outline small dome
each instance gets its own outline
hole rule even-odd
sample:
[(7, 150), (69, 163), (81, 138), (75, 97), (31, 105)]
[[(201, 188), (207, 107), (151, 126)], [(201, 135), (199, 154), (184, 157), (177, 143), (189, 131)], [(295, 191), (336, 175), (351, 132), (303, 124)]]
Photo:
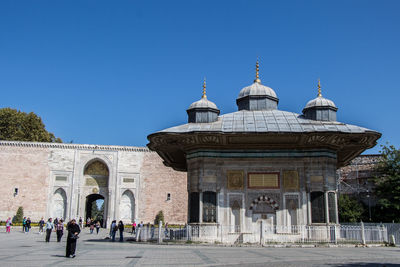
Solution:
[(336, 104), (335, 106), (334, 102), (321, 96), (318, 96), (318, 97), (314, 99), (309, 101), (306, 105), (305, 109), (316, 107), (330, 107), (336, 109), (337, 109)]
[(238, 99), (248, 96), (264, 96), (271, 97), (275, 99), (277, 99), (277, 96), (275, 92), (272, 88), (265, 86), (260, 83), (256, 82), (255, 81), (252, 85), (245, 87), (241, 90), (239, 94)]
[(201, 99), (197, 101), (192, 103), (189, 107), (188, 110), (194, 109), (197, 108), (205, 108), (218, 109), (215, 103), (214, 103), (210, 101), (205, 97), (202, 97)]

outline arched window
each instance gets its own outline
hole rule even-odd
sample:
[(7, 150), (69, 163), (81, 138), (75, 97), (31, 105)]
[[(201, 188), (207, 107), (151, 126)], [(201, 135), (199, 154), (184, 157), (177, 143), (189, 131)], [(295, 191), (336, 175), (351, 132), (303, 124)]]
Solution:
[(203, 193), (203, 222), (216, 222), (216, 194), (215, 192), (207, 191)]
[(66, 217), (66, 213), (67, 201), (66, 203), (67, 198), (64, 189), (60, 188), (56, 190), (53, 196), (53, 205), (52, 217), (57, 218), (61, 218), (65, 219)]
[(135, 201), (133, 193), (130, 191), (128, 190), (124, 192), (121, 197), (120, 208), (120, 215), (121, 219), (127, 222), (131, 222), (134, 220), (135, 216), (134, 217), (135, 207)]

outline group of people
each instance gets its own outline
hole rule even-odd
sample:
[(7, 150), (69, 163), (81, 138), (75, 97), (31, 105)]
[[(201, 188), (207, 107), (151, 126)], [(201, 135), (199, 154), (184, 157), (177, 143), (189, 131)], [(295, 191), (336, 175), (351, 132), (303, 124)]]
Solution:
[(28, 233), (31, 227), (31, 221), (29, 217), (27, 218), (28, 217), (24, 217), (22, 223), (22, 228), (23, 226), (22, 230), (24, 233)]
[[(94, 230), (95, 229), (96, 229), (96, 233), (99, 234), (99, 231), (101, 227), (101, 224), (99, 220), (95, 221), (94, 219), (88, 218), (86, 222), (86, 227), (89, 227), (90, 231), (90, 234), (93, 234)], [(80, 218), (79, 220), (80, 226), (82, 222), (82, 218)]]
[(118, 224), (117, 225), (116, 220), (113, 220), (111, 224), (110, 231), (110, 237), (112, 242), (116, 241), (115, 240), (116, 234), (119, 230), (119, 237), (120, 237), (119, 241), (122, 242), (123, 242), (123, 237), (124, 227), (125, 229), (124, 223), (120, 220)]

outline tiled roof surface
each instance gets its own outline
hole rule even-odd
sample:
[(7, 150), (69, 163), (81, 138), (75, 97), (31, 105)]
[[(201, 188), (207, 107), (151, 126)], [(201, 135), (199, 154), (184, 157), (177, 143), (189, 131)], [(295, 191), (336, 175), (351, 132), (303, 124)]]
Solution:
[(275, 110), (251, 111), (244, 110), (226, 114), (219, 116), (217, 122), (207, 123), (189, 123), (173, 127), (160, 131), (161, 132), (173, 132), (178, 133), (193, 132), (197, 131), (202, 132), (224, 132), (228, 133), (237, 132), (286, 132), (290, 133), (313, 132), (332, 132), (355, 133), (362, 133), (370, 131), (374, 131), (366, 128), (342, 123), (334, 121), (320, 121), (305, 119), (302, 115), (290, 112)]

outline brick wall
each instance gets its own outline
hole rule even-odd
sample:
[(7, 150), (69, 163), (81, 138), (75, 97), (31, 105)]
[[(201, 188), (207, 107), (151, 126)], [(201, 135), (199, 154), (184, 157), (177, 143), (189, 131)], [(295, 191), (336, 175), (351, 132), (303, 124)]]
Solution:
[[(187, 191), (187, 176), (186, 172), (178, 172), (163, 165), (162, 160), (155, 152), (145, 153), (142, 165), (141, 172), (141, 177), (142, 181), (141, 188), (143, 188), (140, 196), (139, 217), (143, 219), (144, 223), (153, 222), (156, 215), (161, 209), (164, 214), (165, 221), (171, 224), (183, 224), (187, 222), (187, 201), (188, 196)], [(167, 194), (171, 193), (171, 199), (167, 201)]]
[[(6, 147), (1, 146), (0, 149), (0, 175), (1, 179), (0, 194), (0, 220), (5, 220), (9, 217), (14, 217), (19, 206), (24, 207), (24, 216), (30, 217), (33, 221), (37, 221), (46, 213), (48, 192), (49, 173), (48, 162), (49, 152), (47, 148)], [(18, 188), (18, 195), (14, 197), (14, 188)]]

